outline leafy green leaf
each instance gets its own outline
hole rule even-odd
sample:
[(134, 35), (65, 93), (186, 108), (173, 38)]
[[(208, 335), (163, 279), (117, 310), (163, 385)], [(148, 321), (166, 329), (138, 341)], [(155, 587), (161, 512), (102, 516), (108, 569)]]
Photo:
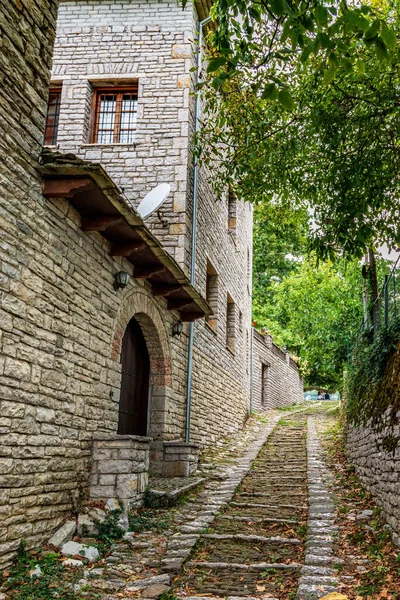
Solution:
[(375, 41), (375, 49), (378, 59), (382, 61), (387, 59), (388, 58), (388, 54), (386, 46), (383, 40), (379, 35)]
[(304, 49), (301, 55), (300, 59), (302, 63), (305, 63), (308, 59), (312, 51), (314, 50), (315, 46), (315, 41), (313, 41)]
[(328, 21), (328, 11), (324, 6), (320, 5), (319, 4), (316, 8), (315, 13), (315, 17), (317, 24), (321, 26), (325, 25)]
[(382, 30), (381, 35), (382, 38), (387, 47), (391, 50), (395, 50), (396, 46), (397, 39), (395, 31), (393, 29), (389, 29), (386, 25)]
[(276, 16), (280, 16), (284, 14), (285, 12), (285, 5), (283, 0), (272, 0), (271, 4), (270, 6), (272, 11)]
[(378, 34), (379, 30), (380, 30), (381, 22), (379, 19), (376, 19), (368, 29), (365, 33), (364, 38), (366, 40), (371, 40), (375, 38)]
[(275, 84), (274, 83), (270, 83), (266, 85), (264, 89), (261, 97), (264, 99), (276, 99), (278, 96), (278, 91)]
[(281, 90), (278, 95), (278, 99), (280, 103), (285, 109), (289, 111), (293, 111), (294, 110), (295, 104), (293, 99), (290, 93), (286, 90)]
[(323, 83), (324, 85), (328, 85), (333, 81), (335, 77), (337, 72), (337, 68), (332, 65), (330, 65), (330, 66), (324, 73), (323, 79)]
[(207, 68), (207, 72), (210, 73), (217, 71), (219, 68), (226, 64), (227, 60), (225, 57), (217, 57), (219, 58), (214, 58), (210, 60)]

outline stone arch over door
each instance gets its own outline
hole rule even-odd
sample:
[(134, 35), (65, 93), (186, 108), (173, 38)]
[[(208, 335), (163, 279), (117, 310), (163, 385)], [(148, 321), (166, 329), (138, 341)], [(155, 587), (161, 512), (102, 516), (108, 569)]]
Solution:
[(116, 320), (115, 332), (112, 344), (111, 355), (112, 360), (120, 361), (123, 336), (130, 321), (133, 317), (140, 326), (145, 340), (150, 361), (150, 377), (151, 391), (149, 429), (148, 434), (155, 440), (163, 440), (165, 423), (166, 401), (171, 383), (171, 352), (165, 324), (158, 309), (152, 300), (144, 292), (132, 291), (125, 297)]

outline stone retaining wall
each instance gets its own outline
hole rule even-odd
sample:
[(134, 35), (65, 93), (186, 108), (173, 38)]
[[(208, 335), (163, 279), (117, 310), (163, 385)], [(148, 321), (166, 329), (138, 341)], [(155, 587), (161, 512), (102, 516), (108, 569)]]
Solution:
[(273, 344), (271, 336), (267, 335), (262, 335), (254, 329), (253, 360), (253, 410), (267, 410), (286, 406), (303, 401), (303, 381), (299, 373), (297, 366), (288, 353), (284, 352)]
[[(393, 452), (387, 452), (381, 447), (382, 434), (377, 434), (369, 427), (349, 427), (347, 433), (347, 449), (349, 461), (356, 466), (356, 471), (360, 478), (364, 487), (372, 493), (377, 503), (382, 509), (388, 523), (394, 532), (393, 538), (396, 545), (400, 546), (400, 449), (399, 445)], [(393, 430), (394, 437), (400, 440), (400, 424)]]

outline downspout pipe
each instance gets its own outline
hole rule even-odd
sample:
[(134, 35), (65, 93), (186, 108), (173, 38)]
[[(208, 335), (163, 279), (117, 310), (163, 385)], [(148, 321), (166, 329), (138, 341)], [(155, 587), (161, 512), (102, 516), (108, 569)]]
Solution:
[[(190, 284), (194, 287), (196, 278), (195, 273), (197, 238), (198, 188), (199, 167), (197, 154), (195, 154), (193, 164), (193, 200), (192, 217), (191, 242)], [(188, 354), (187, 388), (186, 409), (185, 442), (190, 443), (191, 406), (192, 392), (193, 364), (194, 322), (190, 322), (189, 327)], [(203, 29), (205, 25), (211, 21), (211, 17), (208, 17), (199, 23), (199, 28), (197, 42), (197, 57), (196, 80), (195, 84), (197, 92), (195, 106), (195, 137), (200, 129), (200, 113), (201, 105), (200, 94), (198, 90), (198, 85), (200, 82), (202, 62)]]

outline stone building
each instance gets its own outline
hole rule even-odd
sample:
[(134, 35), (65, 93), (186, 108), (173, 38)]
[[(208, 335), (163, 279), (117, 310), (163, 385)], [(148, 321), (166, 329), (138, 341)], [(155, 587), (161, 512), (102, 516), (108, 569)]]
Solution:
[[(111, 496), (140, 502), (149, 472), (167, 475), (191, 473), (197, 448), (240, 428), (250, 410), (251, 334), (251, 206), (236, 199), (229, 189), (223, 198), (214, 197), (206, 171), (194, 173), (191, 146), (194, 124), (194, 65), (197, 59), (196, 32), (208, 9), (204, 1), (181, 9), (176, 2), (131, 0), (68, 0), (61, 3), (51, 81), (50, 70), (57, 5), (55, 0), (37, 0), (27, 8), (24, 0), (1, 0), (4, 58), (1, 62), (1, 244), (0, 301), (1, 479), (0, 567), (7, 563), (23, 537), (30, 546), (42, 541), (89, 495), (104, 499)], [(134, 208), (148, 191), (161, 182), (171, 184), (171, 194), (157, 213), (144, 222)], [(192, 211), (197, 179), (198, 208)], [(192, 253), (194, 229), (197, 235), (196, 253)]]
[(255, 329), (253, 335), (252, 356), (252, 386), (251, 401), (252, 409), (256, 411), (263, 411), (303, 402), (303, 382), (299, 372), (298, 366), (289, 353), (283, 350), (274, 344), (270, 335), (266, 334), (261, 334)]

